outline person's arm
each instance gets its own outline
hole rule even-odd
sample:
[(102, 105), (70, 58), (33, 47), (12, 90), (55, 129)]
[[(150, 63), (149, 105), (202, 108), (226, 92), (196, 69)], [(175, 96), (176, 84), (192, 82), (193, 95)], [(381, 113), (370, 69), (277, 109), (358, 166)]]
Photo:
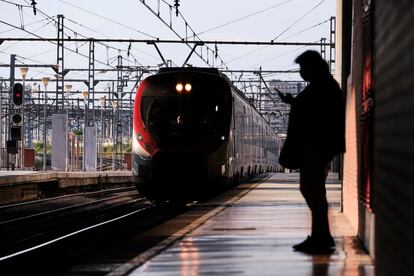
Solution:
[(287, 93), (283, 93), (279, 90), (276, 87), (275, 89), (277, 92), (282, 101), (287, 104), (292, 104), (293, 100), (293, 96), (291, 94)]

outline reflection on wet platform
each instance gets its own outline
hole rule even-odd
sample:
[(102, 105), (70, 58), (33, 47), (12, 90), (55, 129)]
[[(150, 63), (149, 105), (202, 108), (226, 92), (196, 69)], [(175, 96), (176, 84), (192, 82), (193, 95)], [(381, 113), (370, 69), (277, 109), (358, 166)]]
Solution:
[(330, 211), (331, 228), (336, 244), (336, 249), (332, 254), (318, 255), (309, 255), (291, 250), (293, 245), (303, 240), (310, 233), (310, 214), (298, 190), (298, 185), (290, 179), (286, 181), (286, 176), (276, 174), (254, 185), (245, 196), (232, 203), (228, 207), (164, 251), (135, 270), (132, 274), (147, 275), (323, 275), (374, 275), (374, 268), (372, 259), (366, 252), (357, 238), (355, 230), (351, 229), (343, 214), (339, 212), (340, 189), (338, 184), (328, 184), (328, 199), (331, 204)]

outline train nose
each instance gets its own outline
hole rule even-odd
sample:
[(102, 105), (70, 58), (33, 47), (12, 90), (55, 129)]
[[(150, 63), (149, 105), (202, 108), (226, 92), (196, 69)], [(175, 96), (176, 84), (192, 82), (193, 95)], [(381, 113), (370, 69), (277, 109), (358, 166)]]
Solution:
[(154, 178), (160, 181), (177, 182), (189, 182), (187, 181), (198, 182), (204, 180), (207, 176), (207, 163), (205, 159), (200, 155), (195, 153), (175, 152), (164, 151), (160, 151), (153, 155), (153, 169), (152, 174)]

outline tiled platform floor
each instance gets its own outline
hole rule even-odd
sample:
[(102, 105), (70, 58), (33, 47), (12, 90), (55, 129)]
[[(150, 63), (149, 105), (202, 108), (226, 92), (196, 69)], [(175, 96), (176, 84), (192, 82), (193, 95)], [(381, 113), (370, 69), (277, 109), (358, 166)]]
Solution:
[(356, 237), (355, 229), (351, 229), (345, 217), (340, 212), (340, 187), (333, 174), (329, 177), (327, 187), (330, 206), (330, 217), (331, 229), (337, 245), (334, 253), (330, 255), (309, 255), (292, 251), (292, 246), (305, 238), (310, 233), (310, 213), (298, 189), (298, 174), (272, 174), (271, 176), (253, 185), (241, 185), (239, 189), (245, 188), (247, 192), (243, 197), (229, 200), (216, 215), (188, 234), (139, 267), (132, 271), (132, 275), (164, 276), (169, 275), (300, 275), (374, 275), (374, 268), (372, 259), (362, 248)]

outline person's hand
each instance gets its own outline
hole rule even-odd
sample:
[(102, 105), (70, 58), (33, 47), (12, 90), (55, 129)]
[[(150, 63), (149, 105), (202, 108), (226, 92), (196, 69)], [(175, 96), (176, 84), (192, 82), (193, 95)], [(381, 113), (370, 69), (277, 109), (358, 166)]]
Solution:
[(291, 94), (287, 93), (283, 93), (278, 90), (277, 91), (279, 96), (284, 103), (291, 104), (293, 101), (293, 96)]

